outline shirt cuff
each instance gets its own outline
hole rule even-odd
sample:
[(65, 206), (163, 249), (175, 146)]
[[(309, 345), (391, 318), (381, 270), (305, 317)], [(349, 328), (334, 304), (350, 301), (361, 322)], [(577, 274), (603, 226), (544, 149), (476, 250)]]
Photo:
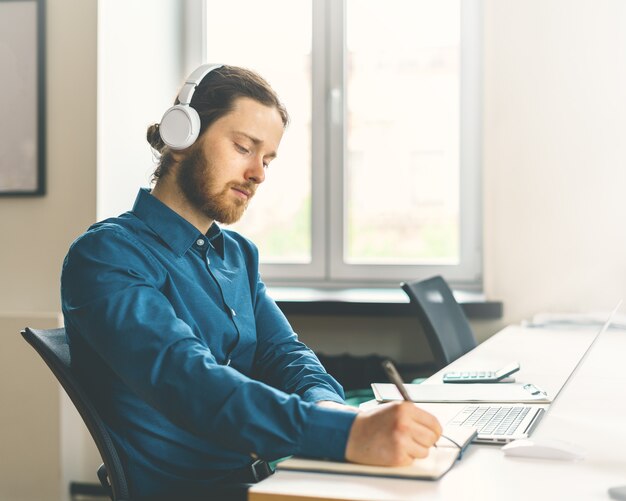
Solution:
[(321, 407), (310, 403), (307, 410), (307, 415), (299, 450), (297, 455), (343, 461), (345, 460), (345, 451), (350, 430), (357, 413)]
[(304, 392), (301, 398), (307, 402), (330, 401), (337, 402), (342, 404), (346, 404), (342, 396), (331, 390), (323, 388), (317, 387), (311, 388)]

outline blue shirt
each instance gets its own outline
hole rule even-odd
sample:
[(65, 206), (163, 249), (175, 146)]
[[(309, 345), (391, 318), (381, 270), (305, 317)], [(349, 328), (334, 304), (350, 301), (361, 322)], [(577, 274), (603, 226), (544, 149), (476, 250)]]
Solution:
[(315, 406), (317, 400), (343, 401), (342, 387), (326, 372), (312, 352), (300, 342), (288, 322), (267, 292), (258, 272), (258, 253), (256, 247), (242, 236), (213, 224), (205, 235), (142, 188), (131, 211), (96, 224), (73, 243), (64, 262), (61, 284), (62, 306), (75, 371), (93, 395), (122, 454), (129, 476), (129, 488), (135, 497), (199, 492), (225, 475), (226, 470), (243, 467), (255, 457), (270, 460), (294, 454), (344, 460), (347, 439), (355, 413)]

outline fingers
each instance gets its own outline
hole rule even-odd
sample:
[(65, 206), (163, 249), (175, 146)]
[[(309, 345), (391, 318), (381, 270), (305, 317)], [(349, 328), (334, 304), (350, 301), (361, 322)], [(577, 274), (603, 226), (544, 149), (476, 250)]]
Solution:
[(419, 443), (413, 441), (406, 445), (405, 453), (409, 459), (405, 464), (410, 464), (413, 460), (426, 458), (429, 454), (430, 446), (425, 446)]
[(438, 440), (442, 432), (442, 428), (441, 425), (436, 417), (428, 412), (418, 407), (413, 404), (409, 404), (413, 407), (416, 418), (416, 420), (435, 433)]
[(433, 444), (440, 438), (442, 432), (442, 428), (437, 418), (433, 415), (411, 403), (402, 403), (403, 407), (403, 411), (407, 413), (408, 417), (415, 426), (414, 429), (416, 434), (421, 436), (428, 442), (424, 442), (427, 446), (429, 441), (431, 446)]
[(411, 434), (411, 440), (422, 447), (427, 448), (427, 449), (431, 447), (436, 443), (438, 439), (438, 435), (432, 430), (420, 424), (415, 424)]
[(404, 412), (408, 412), (409, 423), (406, 430), (407, 438), (406, 444), (407, 450), (407, 454), (414, 458), (423, 458), (427, 456), (430, 448), (436, 443), (440, 436), (442, 431), (440, 423), (434, 416), (412, 404), (406, 403), (410, 407)]

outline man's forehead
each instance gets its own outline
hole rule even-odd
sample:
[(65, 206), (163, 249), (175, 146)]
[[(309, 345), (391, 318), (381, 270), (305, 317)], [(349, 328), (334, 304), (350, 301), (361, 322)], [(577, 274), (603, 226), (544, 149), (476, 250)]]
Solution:
[(237, 127), (237, 124), (243, 124), (239, 126), (242, 129), (258, 125), (268, 126), (277, 124), (282, 129), (283, 127), (282, 120), (278, 111), (275, 107), (269, 106), (247, 97), (240, 97), (233, 101), (232, 109), (217, 120), (228, 127)]
[(232, 108), (228, 115), (243, 115), (248, 116), (251, 114), (276, 114), (279, 116), (278, 110), (274, 107), (270, 105), (267, 105), (249, 97), (242, 96), (234, 99), (232, 104)]
[(245, 137), (257, 145), (269, 142), (279, 141), (284, 131), (282, 120), (277, 109), (273, 107), (265, 105), (249, 98), (238, 98), (235, 102), (232, 110), (218, 121), (226, 133)]

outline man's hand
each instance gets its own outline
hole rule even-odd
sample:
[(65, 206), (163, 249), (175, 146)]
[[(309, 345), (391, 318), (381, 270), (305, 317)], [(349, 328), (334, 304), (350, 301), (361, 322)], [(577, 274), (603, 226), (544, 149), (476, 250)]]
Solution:
[(380, 406), (370, 411), (360, 412), (355, 419), (350, 432), (346, 448), (346, 460), (356, 463), (389, 466), (400, 466), (409, 465), (414, 459), (426, 457), (430, 449), (440, 437), (442, 430), (438, 420), (431, 414), (419, 408), (412, 403), (402, 401)]

